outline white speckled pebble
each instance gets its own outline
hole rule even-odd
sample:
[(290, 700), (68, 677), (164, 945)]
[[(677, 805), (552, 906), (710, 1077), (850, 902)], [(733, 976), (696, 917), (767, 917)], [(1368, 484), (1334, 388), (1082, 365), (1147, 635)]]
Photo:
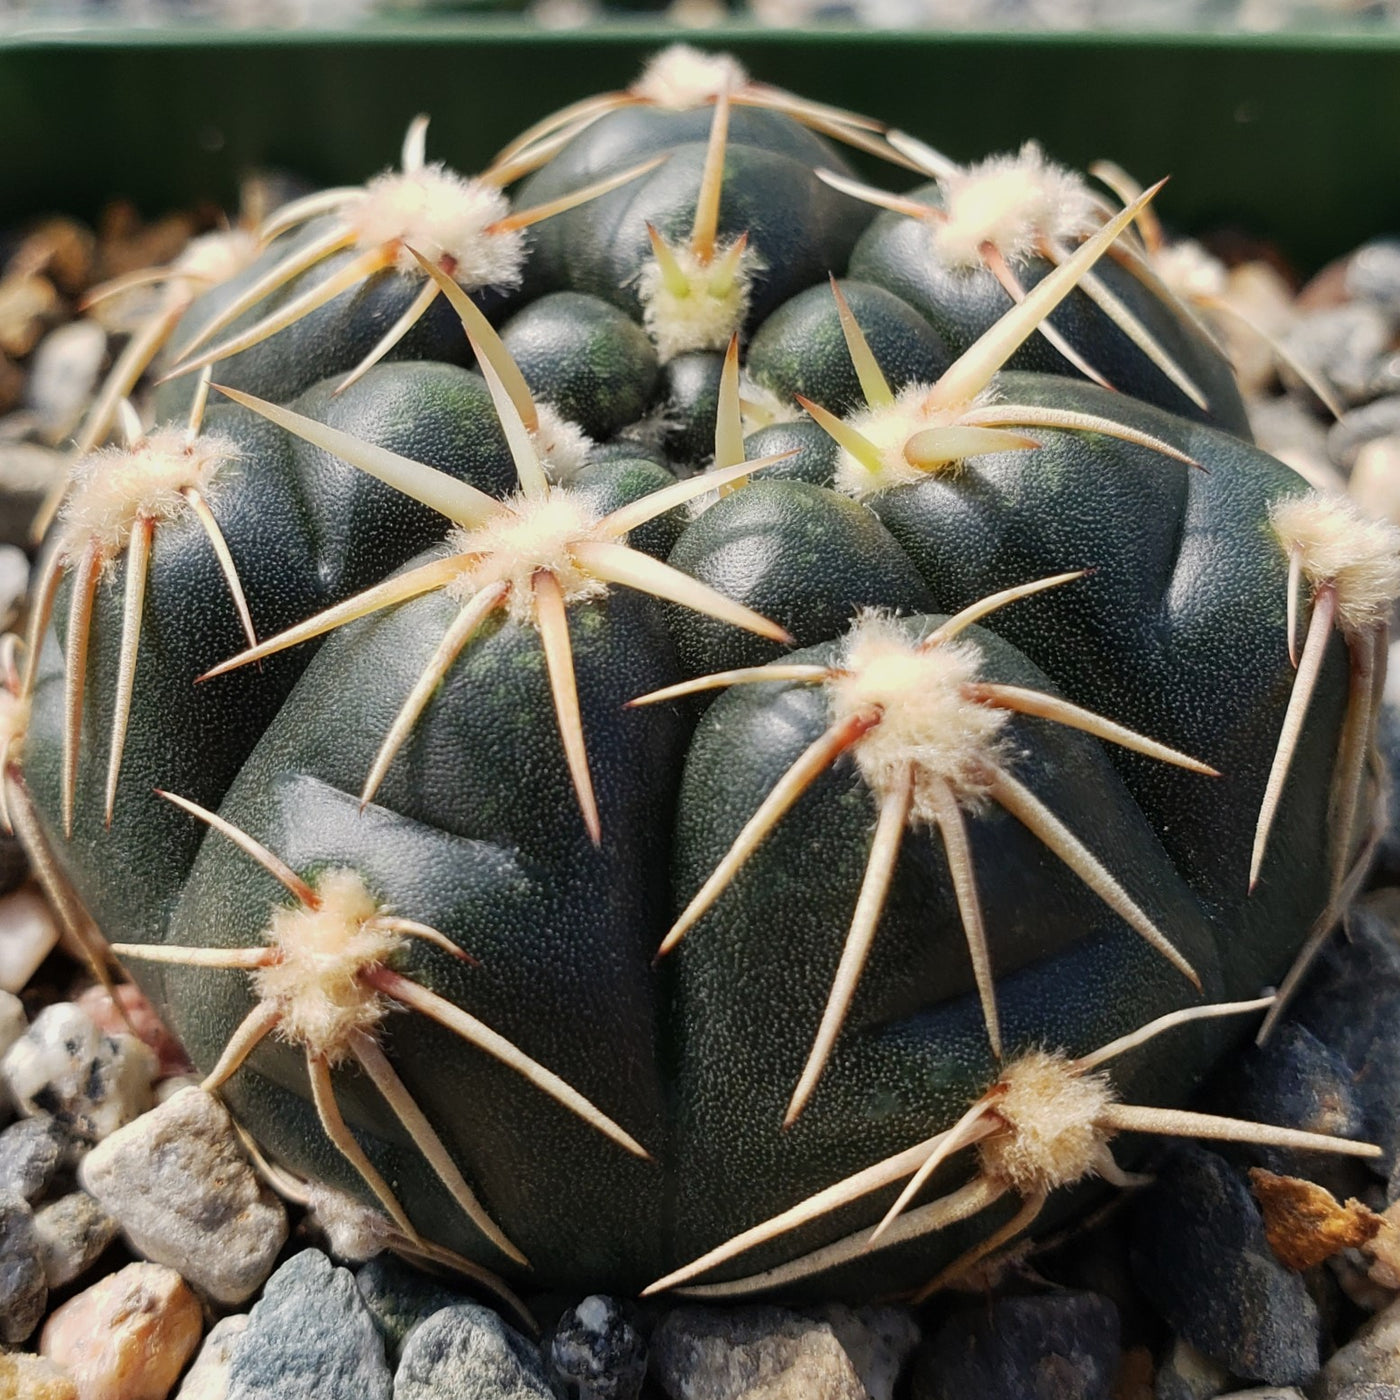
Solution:
[(12, 1045), (0, 1063), (0, 1069), (21, 1112), (29, 1116), (48, 1113), (88, 1140), (99, 1141), (146, 1110), (153, 1104), (152, 1082), (158, 1067), (156, 1055), (130, 1035), (107, 1036), (73, 1003), (58, 1003), (45, 1008), (23, 1036)]

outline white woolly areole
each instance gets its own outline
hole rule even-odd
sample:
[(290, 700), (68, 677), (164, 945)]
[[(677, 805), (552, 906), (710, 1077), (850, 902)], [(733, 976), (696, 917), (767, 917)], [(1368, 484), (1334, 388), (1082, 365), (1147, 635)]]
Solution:
[(489, 584), (506, 581), (511, 587), (505, 607), (516, 622), (533, 622), (535, 613), (532, 586), (533, 577), (542, 570), (554, 575), (566, 603), (605, 596), (608, 585), (585, 572), (573, 559), (572, 546), (583, 541), (610, 541), (612, 537), (599, 529), (599, 515), (574, 494), (558, 489), (545, 498), (515, 497), (492, 520), (472, 530), (454, 530), (449, 538), (455, 550), (478, 556), (448, 588), (449, 594), (464, 601)]
[(1229, 275), (1225, 265), (1194, 240), (1183, 239), (1161, 249), (1153, 255), (1152, 267), (1164, 284), (1183, 301), (1190, 302), (1223, 297), (1227, 290)]
[(525, 255), (525, 236), (522, 230), (491, 231), (491, 226), (510, 214), (508, 200), (498, 188), (482, 181), (464, 177), (436, 162), (411, 172), (385, 172), (367, 183), (362, 197), (345, 210), (345, 217), (363, 250), (388, 246), (397, 247), (396, 268), (421, 279), (422, 271), (409, 249), (415, 249), (429, 261), (441, 266), (466, 290), (489, 286), (514, 286), (519, 282)]
[(748, 74), (741, 64), (729, 54), (705, 52), (687, 44), (673, 44), (657, 54), (646, 64), (641, 75), (630, 87), (631, 94), (652, 105), (674, 111), (691, 110), (712, 102), (723, 92), (734, 92), (748, 85)]
[(378, 921), (385, 912), (354, 869), (340, 868), (324, 872), (314, 884), (321, 903), (315, 909), (302, 905), (275, 907), (266, 940), (279, 956), (274, 963), (251, 973), (257, 997), (275, 1007), (280, 1017), (277, 1031), (283, 1039), (305, 1047), (334, 1064), (348, 1055), (350, 1037), (356, 1032), (371, 1032), (390, 1007), (386, 999), (360, 980), (365, 972), (381, 964), (406, 940)]
[(740, 371), (741, 426), (745, 435), (775, 424), (798, 422), (807, 418), (805, 412), (795, 400), (784, 398), (763, 384), (749, 377), (747, 372)]
[(1043, 1050), (1029, 1050), (1007, 1066), (998, 1087), (1001, 1091), (992, 1111), (1006, 1126), (978, 1145), (983, 1173), (994, 1182), (1005, 1185), (1023, 1197), (1046, 1193), (1097, 1173), (1109, 1132), (1100, 1126), (1100, 1118), (1117, 1097), (1106, 1074), (1081, 1073), (1065, 1055)]
[(736, 267), (729, 255), (737, 240), (719, 243), (710, 262), (703, 262), (687, 245), (671, 249), (685, 279), (684, 291), (673, 291), (655, 257), (644, 263), (638, 275), (638, 293), (643, 306), (643, 323), (656, 347), (659, 360), (664, 363), (689, 350), (725, 350), (733, 334), (742, 327), (748, 312), (754, 276), (764, 265), (751, 246), (744, 247)]
[(239, 458), (239, 449), (230, 440), (203, 434), (190, 443), (183, 430), (167, 429), (152, 433), (134, 448), (107, 447), (84, 456), (74, 465), (71, 489), (62, 511), (64, 553), (71, 561), (80, 555), (91, 541), (107, 559), (125, 550), (137, 519), (169, 520), (187, 505), (183, 492), (191, 487), (206, 495), (221, 470)]
[(547, 403), (538, 403), (537, 407), (538, 425), (531, 436), (542, 466), (550, 481), (557, 485), (567, 485), (587, 463), (589, 454), (595, 444), (579, 425), (563, 417), (557, 410)]
[(188, 279), (203, 285), (214, 286), (227, 281), (250, 266), (261, 250), (255, 235), (243, 228), (205, 234), (191, 239), (170, 267), (171, 280)]
[[(987, 390), (968, 403), (930, 410), (925, 404), (932, 386), (913, 382), (898, 392), (892, 404), (862, 409), (844, 420), (877, 448), (880, 454), (879, 467), (872, 468), (843, 447), (837, 457), (835, 488), (857, 499), (894, 487), (921, 480), (934, 469), (914, 465), (904, 452), (908, 441), (917, 433), (932, 428), (957, 425), (969, 410), (995, 402), (995, 393)], [(938, 471), (956, 471), (962, 464), (956, 461), (943, 464)]]
[(982, 266), (981, 246), (989, 242), (1008, 261), (1021, 261), (1036, 252), (1042, 242), (1076, 242), (1098, 226), (1093, 194), (1078, 175), (1047, 160), (1037, 142), (1029, 141), (1016, 154), (995, 156), (949, 175), (940, 182), (947, 219), (930, 221), (933, 249), (946, 265), (969, 269)]
[(1400, 529), (1389, 523), (1366, 516), (1346, 495), (1314, 492), (1276, 502), (1270, 509), (1270, 524), (1287, 554), (1299, 550), (1303, 575), (1316, 587), (1328, 583), (1336, 589), (1338, 622), (1345, 632), (1362, 632), (1386, 621), (1400, 593)]
[(978, 680), (983, 655), (974, 643), (955, 641), (921, 650), (892, 619), (869, 612), (856, 620), (845, 640), (839, 673), (825, 683), (831, 719), (835, 725), (876, 708), (881, 720), (856, 741), (852, 753), (868, 788), (881, 797), (895, 788), (911, 765), (915, 774), (911, 817), (928, 824), (936, 822), (935, 788), (945, 783), (961, 803), (976, 807), (988, 789), (992, 767), (1007, 756), (1001, 733), (1009, 718), (1006, 711), (968, 699), (963, 688)]

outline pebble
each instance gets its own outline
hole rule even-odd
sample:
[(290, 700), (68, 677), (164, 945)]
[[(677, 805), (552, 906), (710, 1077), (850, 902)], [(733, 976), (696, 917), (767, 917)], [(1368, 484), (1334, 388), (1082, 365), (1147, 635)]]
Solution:
[(198, 1299), (176, 1272), (151, 1263), (133, 1263), (69, 1300), (53, 1313), (43, 1328), (39, 1352), (72, 1374), (81, 1400), (164, 1400), (200, 1342), (203, 1325), (202, 1312)]
[(1362, 1138), (1382, 1146), (1386, 1155), (1367, 1165), (1384, 1179), (1400, 1158), (1400, 936), (1400, 890), (1382, 890), (1352, 907), (1348, 921), (1349, 941), (1338, 932), (1320, 954), (1291, 1015), (1340, 1056), (1350, 1071), (1354, 1095), (1363, 1115)]
[(1327, 436), (1327, 448), (1330, 458), (1339, 468), (1349, 472), (1354, 466), (1360, 450), (1368, 441), (1400, 433), (1400, 395), (1380, 399), (1349, 412), (1329, 429)]
[(0, 1342), (11, 1345), (23, 1342), (34, 1330), (43, 1316), (47, 1302), (48, 1290), (34, 1235), (33, 1216), (27, 1204), (17, 1197), (0, 1195)]
[[(1391, 339), (1389, 316), (1371, 305), (1361, 301), (1311, 312), (1301, 317), (1283, 342), (1286, 350), (1295, 361), (1315, 371), (1348, 403), (1362, 403), (1375, 395), (1375, 383)], [(1294, 375), (1285, 367), (1280, 375), (1286, 383), (1293, 383)]]
[(871, 1306), (854, 1309), (842, 1304), (830, 1304), (814, 1311), (813, 1316), (830, 1326), (852, 1363), (871, 1400), (891, 1400), (897, 1382), (921, 1338), (920, 1326), (911, 1310), (892, 1306)]
[(62, 1124), (51, 1118), (41, 1117), (20, 1120), (0, 1134), (0, 1193), (19, 1196), (32, 1204), (46, 1194), (58, 1173), (72, 1161), (76, 1144), (74, 1138)]
[(556, 1400), (537, 1347), (488, 1309), (469, 1303), (460, 1303), (432, 1314), (409, 1335), (394, 1379), (392, 1400)]
[(116, 997), (99, 985), (91, 986), (76, 998), (75, 1004), (89, 1016), (101, 1031), (109, 1035), (132, 1033), (156, 1053), (159, 1063), (158, 1074), (161, 1080), (190, 1071), (191, 1065), (179, 1043), (160, 1019), (154, 1007), (137, 986), (131, 983), (122, 983), (116, 987)]
[(74, 1381), (51, 1362), (34, 1353), (0, 1353), (0, 1395), (9, 1400), (80, 1400)]
[(647, 1351), (645, 1340), (629, 1320), (618, 1300), (602, 1295), (591, 1295), (563, 1314), (555, 1328), (550, 1349), (550, 1362), (557, 1376), (572, 1388), (569, 1393), (578, 1400), (637, 1400), (646, 1373)]
[(67, 466), (64, 454), (54, 449), (34, 443), (0, 441), (0, 543), (22, 547), (28, 543), (30, 523), (56, 477)]
[[(1301, 1024), (1286, 1019), (1263, 1046), (1249, 1045), (1232, 1061), (1221, 1097), (1212, 1101), (1212, 1110), (1248, 1121), (1290, 1127), (1311, 1132), (1351, 1138), (1364, 1138), (1367, 1118), (1355, 1094), (1354, 1075), (1346, 1060)], [(1354, 1163), (1330, 1153), (1303, 1153), (1283, 1148), (1251, 1146), (1237, 1150), (1237, 1156), (1279, 1174), (1304, 1176), (1345, 1193)]]
[(82, 1276), (100, 1257), (116, 1237), (120, 1225), (93, 1197), (82, 1191), (74, 1191), (37, 1210), (34, 1220), (35, 1238), (49, 1288), (56, 1289)]
[(1341, 1400), (1351, 1387), (1370, 1385), (1400, 1386), (1400, 1299), (1364, 1325), (1350, 1343), (1338, 1350), (1325, 1365), (1313, 1394), (1315, 1400)]
[(107, 335), (103, 328), (93, 320), (76, 320), (56, 329), (46, 336), (29, 362), (29, 374), (24, 403), (39, 420), (41, 432), (47, 441), (56, 444), (68, 437), (78, 425), (90, 403), (92, 394), (107, 353)]
[(1158, 1368), (1155, 1385), (1155, 1400), (1212, 1400), (1223, 1392), (1229, 1381), (1228, 1372), (1216, 1362), (1203, 1355), (1183, 1339), (1176, 1338), (1172, 1348)]
[(12, 544), (0, 545), (0, 628), (7, 628), (17, 612), (21, 600), (27, 589), (30, 570), (28, 557), (22, 549)]
[(409, 1265), (393, 1254), (383, 1253), (360, 1267), (356, 1273), (356, 1285), (381, 1331), (392, 1356), (396, 1356), (413, 1327), (441, 1309), (465, 1301), (464, 1296)]
[(159, 1065), (153, 1052), (131, 1035), (106, 1036), (74, 1003), (57, 1003), (45, 1008), (0, 1062), (0, 1068), (21, 1111), (28, 1114), (48, 1113), (88, 1140), (99, 1141), (153, 1105), (152, 1081)]
[(650, 1372), (671, 1400), (820, 1400), (865, 1400), (866, 1392), (851, 1361), (830, 1326), (776, 1307), (753, 1307), (724, 1312), (685, 1307), (667, 1313), (651, 1338)]
[(48, 903), (36, 889), (25, 887), (0, 898), (0, 990), (16, 994), (24, 988), (40, 965), (59, 942), (59, 929)]
[(136, 1251), (151, 1260), (177, 1269), (188, 1281), (221, 1304), (236, 1305), (248, 1300), (267, 1279), (288, 1233), (287, 1215), (280, 1201), (258, 1181), (236, 1136), (230, 1115), (213, 1093), (191, 1087), (107, 1137), (84, 1158), (80, 1171), (82, 1184), (120, 1224)]
[(1374, 240), (1358, 248), (1348, 260), (1344, 278), (1345, 291), (1352, 297), (1372, 303), (1400, 322), (1400, 238), (1389, 237)]
[(249, 1314), (235, 1314), (223, 1319), (212, 1328), (177, 1393), (176, 1400), (226, 1400), (230, 1367), (234, 1349), (249, 1323)]
[(1109, 1400), (1119, 1363), (1119, 1322), (1117, 1310), (1108, 1299), (1092, 1293), (1065, 1292), (1043, 1296), (1002, 1298), (991, 1305), (957, 1312), (943, 1324), (917, 1360), (911, 1395), (914, 1400), (1054, 1400)]
[(1358, 452), (1349, 487), (1353, 499), (1369, 515), (1400, 525), (1400, 433), (1370, 440)]
[(391, 1400), (392, 1382), (378, 1328), (349, 1271), (335, 1267), (320, 1250), (308, 1249), (295, 1254), (272, 1275), (252, 1311), (245, 1331), (234, 1343), (228, 1378), (227, 1400), (287, 1400), (292, 1396), (313, 1396), (318, 1400)]
[(1258, 1209), (1242, 1176), (1218, 1155), (1193, 1146), (1176, 1146), (1162, 1159), (1154, 1183), (1137, 1199), (1132, 1226), (1132, 1263), (1139, 1286), (1176, 1333), (1240, 1378), (1277, 1385), (1304, 1384), (1318, 1372), (1319, 1314), (1302, 1278), (1281, 1265), (1269, 1248)]

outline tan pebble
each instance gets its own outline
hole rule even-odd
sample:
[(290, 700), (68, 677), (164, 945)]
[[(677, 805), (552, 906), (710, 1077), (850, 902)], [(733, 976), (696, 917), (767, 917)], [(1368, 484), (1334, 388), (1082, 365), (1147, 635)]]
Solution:
[(0, 1400), (79, 1400), (79, 1393), (72, 1379), (50, 1361), (30, 1353), (0, 1354)]
[(45, 277), (18, 275), (0, 280), (0, 349), (12, 357), (23, 357), (33, 349), (42, 334), (48, 319), (60, 310), (60, 299), (53, 285)]
[(166, 1400), (175, 1382), (199, 1344), (202, 1332), (202, 1312), (198, 1299), (177, 1272), (158, 1265), (135, 1262), (68, 1301), (50, 1317), (42, 1333), (39, 1353), (70, 1372), (76, 1384), (76, 1400)]
[(107, 990), (99, 986), (90, 987), (76, 999), (77, 1005), (108, 1035), (132, 1033), (157, 1054), (160, 1063), (158, 1079), (190, 1071), (191, 1065), (179, 1043), (159, 1018), (152, 1004), (134, 984), (124, 983), (116, 987), (116, 1002)]

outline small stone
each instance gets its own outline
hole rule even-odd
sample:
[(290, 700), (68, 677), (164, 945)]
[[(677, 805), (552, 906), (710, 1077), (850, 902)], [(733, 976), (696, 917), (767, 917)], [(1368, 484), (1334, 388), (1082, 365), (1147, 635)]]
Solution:
[(59, 942), (59, 930), (48, 903), (34, 888), (23, 888), (0, 898), (0, 989), (15, 994), (24, 988), (40, 965)]
[(107, 336), (105, 330), (93, 320), (77, 320), (53, 330), (38, 346), (29, 364), (30, 371), (24, 402), (35, 415), (45, 440), (56, 444), (68, 437), (81, 420), (89, 404), (107, 353)]
[(235, 1341), (229, 1369), (227, 1400), (286, 1400), (290, 1397), (313, 1396), (318, 1400), (390, 1400), (392, 1383), (379, 1331), (348, 1270), (336, 1268), (319, 1250), (304, 1250), (294, 1255), (270, 1278), (242, 1336)]
[[(1360, 403), (1375, 395), (1374, 385), (1391, 338), (1389, 317), (1369, 303), (1356, 302), (1337, 307), (1320, 310), (1302, 316), (1283, 343), (1291, 359), (1320, 375), (1348, 403)], [(1280, 372), (1286, 383), (1297, 383), (1292, 371), (1285, 367)]]
[(651, 1338), (650, 1372), (672, 1400), (865, 1400), (866, 1392), (852, 1363), (829, 1326), (777, 1307), (752, 1307), (723, 1312), (694, 1308), (678, 1308), (664, 1317)]
[[(1361, 1139), (1366, 1135), (1366, 1116), (1355, 1095), (1354, 1073), (1342, 1055), (1325, 1045), (1306, 1026), (1285, 1019), (1262, 1047), (1250, 1044), (1233, 1057), (1219, 1079), (1211, 1110), (1251, 1122), (1273, 1124), (1325, 1135)], [(1342, 1189), (1350, 1178), (1351, 1162), (1332, 1154), (1251, 1144), (1234, 1155), (1279, 1174), (1300, 1176)]]
[(76, 1144), (71, 1134), (62, 1124), (53, 1119), (41, 1116), (17, 1122), (0, 1134), (0, 1193), (18, 1196), (31, 1203), (44, 1196), (60, 1171), (72, 1161)]
[(1314, 1400), (1341, 1400), (1351, 1387), (1366, 1385), (1400, 1386), (1400, 1299), (1361, 1328), (1350, 1343), (1337, 1351), (1326, 1364), (1313, 1392)]
[(0, 1342), (10, 1345), (21, 1343), (32, 1333), (42, 1317), (47, 1303), (48, 1291), (34, 1236), (32, 1214), (26, 1203), (16, 1197), (0, 1195)]
[(1218, 1155), (1195, 1147), (1175, 1147), (1163, 1158), (1154, 1184), (1139, 1196), (1133, 1218), (1132, 1263), (1139, 1286), (1177, 1334), (1240, 1378), (1276, 1385), (1304, 1383), (1317, 1374), (1320, 1324), (1317, 1309), (1301, 1277), (1284, 1267), (1269, 1248), (1260, 1216), (1241, 1176)]
[(56, 1289), (80, 1277), (96, 1262), (115, 1238), (119, 1229), (118, 1222), (85, 1192), (76, 1190), (35, 1212), (34, 1228), (39, 1255), (49, 1288)]
[(1400, 238), (1383, 238), (1364, 244), (1353, 253), (1347, 263), (1344, 282), (1347, 293), (1353, 298), (1370, 302), (1393, 318), (1400, 319)]
[(106, 1036), (74, 1003), (57, 1003), (44, 1009), (25, 1033), (6, 1053), (0, 1068), (22, 1113), (31, 1114), (48, 1113), (90, 1141), (99, 1141), (143, 1112), (153, 1104), (151, 1084), (158, 1066), (155, 1054), (131, 1035)]
[(1155, 1384), (1155, 1400), (1212, 1400), (1223, 1391), (1229, 1380), (1228, 1372), (1222, 1366), (1203, 1355), (1183, 1339), (1176, 1338), (1170, 1352), (1164, 1359), (1158, 1369)]
[(468, 1302), (435, 1312), (409, 1335), (393, 1382), (393, 1400), (556, 1400), (537, 1348), (492, 1311)]
[(896, 1383), (921, 1338), (920, 1326), (912, 1313), (903, 1307), (871, 1306), (855, 1310), (841, 1304), (830, 1304), (816, 1311), (813, 1315), (831, 1327), (853, 1365), (871, 1400), (891, 1400)]
[(1338, 934), (1323, 948), (1290, 1015), (1342, 1058), (1351, 1074), (1352, 1091), (1364, 1117), (1358, 1137), (1383, 1147), (1384, 1156), (1369, 1167), (1385, 1178), (1400, 1158), (1400, 890), (1380, 890), (1352, 907), (1348, 921), (1349, 941)]
[(76, 1386), (70, 1377), (48, 1360), (32, 1353), (0, 1353), (0, 1395), (9, 1400), (80, 1400)]
[(287, 1215), (279, 1200), (260, 1184), (238, 1140), (229, 1113), (212, 1093), (191, 1087), (107, 1137), (85, 1157), (80, 1172), (82, 1184), (120, 1224), (136, 1251), (152, 1261), (170, 1266), (219, 1303), (233, 1305), (247, 1301), (267, 1279), (288, 1233)]
[(193, 1364), (187, 1373), (175, 1400), (226, 1400), (230, 1367), (234, 1349), (249, 1324), (249, 1314), (236, 1314), (220, 1320), (208, 1334)]
[(1367, 514), (1400, 525), (1400, 434), (1393, 434), (1366, 442), (1358, 452), (1348, 488), (1355, 501)]
[(1361, 447), (1368, 441), (1400, 433), (1400, 395), (1379, 399), (1349, 412), (1328, 431), (1327, 445), (1330, 458), (1342, 470), (1349, 472), (1354, 466)]
[(384, 1336), (391, 1355), (396, 1356), (413, 1327), (441, 1309), (465, 1301), (464, 1296), (409, 1265), (393, 1254), (383, 1253), (362, 1265), (356, 1273), (356, 1284)]
[(1306, 1400), (1304, 1393), (1293, 1387), (1263, 1387), (1240, 1391), (1233, 1391), (1220, 1395), (1219, 1400)]
[(12, 544), (0, 545), (0, 627), (8, 627), (13, 620), (28, 586), (30, 567), (28, 557), (22, 549)]
[(0, 441), (0, 543), (23, 547), (28, 541), (31, 520), (57, 477), (66, 467), (65, 455), (54, 449), (34, 443)]
[(114, 1035), (130, 1032), (156, 1053), (159, 1063), (158, 1075), (162, 1079), (190, 1071), (191, 1065), (178, 1041), (164, 1024), (153, 1006), (137, 986), (131, 983), (122, 983), (115, 988), (115, 997), (105, 988), (95, 985), (84, 991), (75, 1002), (105, 1034)]
[(946, 1322), (917, 1360), (911, 1396), (916, 1400), (1033, 1400), (1109, 1400), (1119, 1361), (1119, 1317), (1113, 1303), (1097, 1294), (1068, 1292), (1040, 1297), (1006, 1297), (987, 1307), (957, 1313)]
[(61, 304), (57, 291), (47, 278), (34, 274), (20, 273), (5, 276), (0, 282), (0, 351), (15, 358), (22, 358), (34, 348), (44, 331), (47, 320), (58, 312)]
[(202, 1329), (202, 1311), (197, 1297), (174, 1271), (150, 1263), (133, 1263), (69, 1300), (52, 1314), (43, 1328), (39, 1352), (72, 1374), (81, 1400), (165, 1400), (179, 1375), (199, 1345)]
[(1336, 1395), (1335, 1400), (1400, 1400), (1400, 1385), (1393, 1385), (1378, 1383), (1364, 1383), (1347, 1387)]
[(577, 1400), (637, 1400), (648, 1367), (646, 1341), (631, 1324), (617, 1300), (601, 1295), (591, 1295), (564, 1313), (557, 1324), (550, 1346), (550, 1362), (557, 1375), (571, 1388), (569, 1394)]

